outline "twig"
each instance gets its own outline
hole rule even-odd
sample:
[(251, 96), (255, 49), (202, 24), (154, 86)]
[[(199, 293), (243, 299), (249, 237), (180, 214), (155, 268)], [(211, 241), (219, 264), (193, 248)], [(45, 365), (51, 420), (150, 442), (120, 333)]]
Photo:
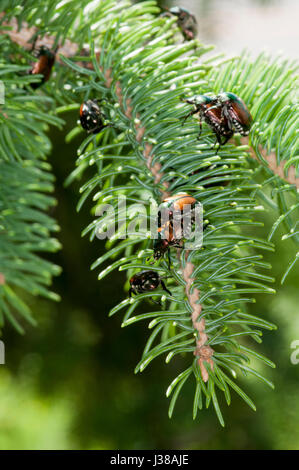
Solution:
[[(260, 145), (259, 150), (264, 159), (268, 163), (268, 167), (273, 173), (277, 175), (282, 179), (286, 181), (291, 185), (295, 185), (298, 190), (299, 188), (299, 177), (296, 178), (296, 171), (294, 166), (290, 166), (286, 175), (284, 170), (285, 164), (282, 160), (278, 166), (277, 163), (275, 151), (268, 154), (265, 148)], [(260, 163), (263, 164), (258, 156), (251, 146), (249, 152), (251, 157), (256, 160)], [(248, 137), (242, 137), (241, 140), (242, 145), (249, 145), (249, 141)]]
[[(150, 143), (145, 143), (144, 148), (143, 155), (145, 159), (147, 168), (150, 170), (154, 178), (154, 183), (158, 184), (163, 176), (163, 174), (161, 171), (161, 164), (157, 162), (152, 166), (152, 162), (154, 157), (151, 152), (153, 147)], [(123, 96), (121, 86), (121, 84), (118, 80), (116, 83), (116, 93), (118, 97), (119, 103), (123, 111), (127, 118), (131, 120), (133, 119), (131, 101), (128, 97), (125, 104), (123, 101)], [(139, 114), (137, 113), (135, 123), (136, 137), (136, 141), (140, 144), (145, 133), (146, 129), (141, 123)], [(163, 182), (162, 186), (166, 189), (161, 191), (162, 200), (170, 195), (167, 190), (169, 186), (169, 182)]]
[[(191, 307), (193, 311), (191, 315), (192, 323), (194, 328), (198, 333), (194, 355), (198, 357), (198, 362), (204, 382), (207, 382), (209, 377), (208, 372), (205, 366), (204, 361), (208, 362), (213, 370), (213, 363), (212, 356), (214, 351), (210, 346), (206, 344), (208, 338), (205, 332), (205, 320), (204, 318), (197, 322), (197, 319), (201, 312), (202, 308), (201, 304), (199, 303), (200, 293), (197, 288), (192, 289), (194, 265), (190, 262), (187, 261), (183, 273), (184, 280), (186, 281), (186, 293)], [(151, 154), (152, 146), (147, 142), (144, 147), (143, 155), (146, 161), (147, 168), (149, 169), (154, 177), (155, 184), (158, 184), (161, 180), (163, 176), (163, 172), (161, 172), (161, 165), (157, 162), (152, 166), (153, 155)], [(116, 93), (122, 110), (128, 119), (133, 120), (131, 101), (129, 97), (124, 104), (121, 84), (118, 80), (116, 83)], [(135, 122), (136, 138), (137, 142), (141, 143), (146, 130), (139, 118), (138, 114)], [(162, 200), (170, 194), (166, 191), (168, 188), (168, 183), (164, 182), (165, 191), (162, 191)], [(107, 86), (111, 84), (111, 70), (107, 73), (106, 84)]]
[[(12, 41), (18, 44), (26, 50), (30, 51), (32, 47), (32, 43), (31, 41), (32, 37), (38, 33), (38, 27), (29, 27), (27, 23), (24, 21), (20, 29), (18, 29), (18, 23), (16, 18), (12, 18), (9, 22), (3, 21), (0, 25), (0, 34), (9, 36)], [(78, 52), (78, 45), (66, 39), (63, 45), (59, 47), (59, 52), (65, 56), (70, 57), (76, 55)], [(42, 37), (38, 37), (35, 45), (37, 48), (43, 45), (51, 49), (53, 48), (55, 39), (52, 35), (47, 34)], [(2, 26), (13, 28), (11, 29), (1, 29)], [(0, 15), (0, 19), (5, 15), (4, 11)]]
[(196, 340), (196, 348), (193, 354), (198, 358), (198, 362), (204, 382), (207, 382), (209, 377), (208, 372), (205, 366), (204, 361), (205, 361), (210, 365), (213, 371), (213, 362), (212, 358), (214, 351), (210, 346), (206, 344), (208, 337), (205, 331), (205, 320), (203, 317), (199, 322), (197, 320), (202, 310), (202, 306), (199, 302), (200, 294), (199, 290), (195, 286), (192, 290), (193, 279), (194, 264), (187, 260), (189, 252), (186, 252), (186, 262), (185, 267), (183, 270), (183, 277), (186, 283), (186, 292), (189, 302), (189, 303), (193, 310), (191, 316), (192, 322), (194, 329), (198, 331), (198, 336)]

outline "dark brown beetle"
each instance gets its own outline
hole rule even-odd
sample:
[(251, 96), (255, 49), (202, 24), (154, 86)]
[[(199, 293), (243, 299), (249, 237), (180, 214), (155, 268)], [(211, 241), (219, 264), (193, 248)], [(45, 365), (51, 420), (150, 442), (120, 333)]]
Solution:
[(88, 133), (92, 133), (94, 134), (98, 133), (106, 127), (110, 127), (112, 125), (104, 123), (105, 117), (99, 105), (100, 100), (95, 99), (93, 100), (88, 100), (82, 103), (80, 107), (80, 121), (82, 126)]
[(55, 62), (55, 55), (57, 48), (53, 53), (48, 47), (44, 46), (40, 46), (37, 52), (37, 56), (38, 60), (33, 66), (31, 72), (29, 73), (33, 75), (40, 74), (43, 76), (40, 82), (34, 82), (30, 84), (33, 89), (37, 89), (49, 80), (51, 74), (52, 68)]
[(182, 7), (175, 6), (169, 9), (161, 15), (165, 16), (169, 16), (173, 15), (177, 17), (177, 23), (186, 41), (187, 40), (192, 40), (196, 37), (198, 32), (198, 28), (197, 21), (194, 15), (192, 14), (186, 9)]
[(133, 293), (136, 295), (141, 293), (154, 291), (156, 289), (161, 285), (162, 289), (168, 293), (168, 294), (172, 295), (170, 291), (166, 287), (163, 281), (157, 272), (152, 270), (137, 272), (130, 280), (130, 284), (131, 286), (129, 290), (129, 297), (131, 297)]

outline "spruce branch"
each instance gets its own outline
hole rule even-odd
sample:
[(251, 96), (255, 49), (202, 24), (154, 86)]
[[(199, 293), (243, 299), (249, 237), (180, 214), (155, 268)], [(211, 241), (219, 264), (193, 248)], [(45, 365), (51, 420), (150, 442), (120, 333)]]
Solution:
[[(8, 21), (3, 21), (1, 26), (6, 27), (0, 33), (5, 34), (14, 42), (26, 50), (31, 50), (32, 46), (32, 38), (37, 37), (36, 43), (36, 47), (43, 45), (47, 46), (49, 49), (53, 49), (55, 44), (55, 37), (49, 34), (40, 37), (38, 36), (39, 30), (36, 26), (29, 27), (25, 21), (19, 28), (17, 18), (12, 18)], [(286, 162), (277, 163), (277, 156), (275, 151), (268, 153), (266, 149), (260, 144), (258, 155), (254, 150), (249, 141), (249, 137), (242, 137), (240, 140), (242, 144), (249, 146), (249, 155), (260, 163), (267, 162), (269, 168), (273, 174), (299, 189), (299, 178), (296, 174), (296, 169), (294, 165), (290, 165), (286, 168)], [(65, 57), (71, 58), (77, 55), (89, 57), (90, 52), (86, 45), (80, 52), (78, 44), (67, 39), (65, 39), (63, 44), (59, 46), (59, 54)], [(156, 162), (152, 170), (150, 161), (153, 157), (151, 155), (151, 147), (148, 143), (145, 150), (146, 156), (149, 163), (149, 168), (156, 173), (155, 177), (159, 178), (161, 167)], [(92, 62), (84, 62), (78, 59), (77, 64), (93, 70), (94, 68)], [(109, 89), (112, 79), (108, 77), (111, 70), (108, 69), (105, 73), (107, 74), (107, 79), (106, 84)], [(130, 114), (130, 99), (127, 100), (125, 113)], [(137, 140), (142, 137), (144, 130), (140, 126), (139, 132), (136, 136)], [(1, 12), (0, 19), (5, 16), (5, 12)], [(63, 64), (58, 54), (57, 60)], [(100, 51), (97, 51), (96, 55), (100, 56)], [(262, 154), (262, 160), (258, 157)], [(116, 84), (116, 94), (118, 91)]]
[[(127, 129), (125, 133), (108, 132), (93, 139), (87, 138), (80, 147), (78, 166), (72, 177), (83, 174), (86, 164), (101, 164), (100, 173), (82, 186), (82, 195), (78, 207), (90, 196), (98, 203), (110, 199), (117, 214), (113, 193), (120, 192), (125, 193), (129, 201), (144, 200), (143, 190), (160, 200), (166, 187), (169, 193), (185, 190), (199, 197), (205, 208), (205, 216), (210, 223), (204, 235), (204, 250), (192, 253), (186, 264), (185, 253), (178, 262), (172, 257), (173, 269), (169, 272), (165, 262), (154, 268), (171, 279), (174, 284), (170, 307), (165, 310), (134, 315), (135, 309), (152, 293), (145, 293), (123, 301), (110, 311), (111, 316), (126, 308), (122, 325), (126, 326), (142, 320), (150, 320), (151, 333), (136, 372), (143, 371), (153, 359), (165, 353), (167, 364), (175, 355), (185, 352), (196, 356), (194, 363), (174, 379), (167, 392), (167, 396), (172, 395), (169, 411), (171, 416), (177, 398), (188, 378), (193, 374), (196, 381), (196, 397), (199, 389), (206, 395), (207, 406), (213, 402), (219, 421), (223, 424), (214, 387), (225, 392), (229, 404), (228, 385), (236, 390), (250, 406), (254, 408), (250, 399), (224, 373), (223, 368), (231, 369), (230, 359), (242, 371), (249, 360), (240, 350), (238, 338), (248, 336), (259, 342), (261, 333), (255, 326), (273, 329), (274, 325), (256, 319), (245, 313), (244, 305), (251, 299), (241, 298), (243, 294), (274, 291), (251, 277), (271, 283), (271, 277), (251, 271), (255, 267), (266, 268), (266, 264), (251, 254), (250, 245), (255, 244), (256, 248), (273, 250), (272, 246), (265, 241), (241, 235), (237, 227), (244, 225), (259, 225), (254, 220), (254, 214), (257, 209), (252, 193), (258, 186), (252, 180), (253, 171), (249, 169), (244, 148), (231, 146), (215, 155), (211, 148), (211, 133), (204, 131), (200, 143), (193, 137), (197, 127), (191, 122), (183, 129), (180, 120), (186, 113), (185, 106), (179, 100), (190, 86), (190, 75), (198, 74), (193, 86), (199, 86), (204, 93), (211, 85), (205, 80), (210, 69), (204, 62), (198, 63), (198, 55), (203, 55), (205, 48), (197, 48), (195, 56), (193, 45), (172, 46), (172, 38), (161, 45), (153, 33), (153, 24), (164, 21), (150, 16), (145, 22), (142, 16), (137, 16), (132, 6), (119, 21), (117, 29), (106, 23), (104, 37), (96, 44), (102, 52), (97, 56), (91, 56), (97, 75), (97, 83), (85, 82), (84, 87), (91, 97), (99, 87), (105, 86), (103, 105), (104, 111), (112, 116), (116, 127)], [(92, 269), (98, 268), (110, 258), (124, 251), (124, 255), (100, 271), (99, 280), (115, 269), (128, 271), (129, 276), (137, 269), (147, 269), (145, 259), (149, 252), (149, 243), (140, 239), (119, 241), (107, 242), (108, 252), (94, 262)], [(130, 34), (129, 14), (134, 15), (134, 25), (138, 32), (139, 20), (142, 27), (133, 44)], [(94, 239), (99, 225), (95, 219), (84, 232)], [(118, 175), (126, 176), (128, 170), (131, 174), (131, 179), (137, 183), (118, 183)], [(105, 38), (109, 38), (110, 55), (104, 53)], [(78, 69), (73, 61), (65, 61), (69, 66)], [(226, 348), (226, 353), (218, 351), (219, 346)], [(150, 170), (149, 174), (143, 170), (144, 165)], [(221, 186), (225, 178), (229, 185)], [(87, 74), (82, 69), (82, 79)], [(90, 51), (95, 50), (91, 42)], [(127, 150), (122, 154), (125, 145)]]
[[(188, 250), (186, 253), (186, 264), (184, 269), (182, 270), (184, 279), (186, 283), (186, 292), (190, 305), (193, 310), (191, 316), (192, 322), (194, 329), (198, 331), (199, 337), (196, 341), (196, 348), (194, 353), (198, 358), (198, 362), (204, 382), (207, 382), (209, 376), (203, 361), (207, 361), (213, 369), (213, 362), (211, 358), (213, 351), (209, 346), (205, 344), (208, 338), (205, 332), (205, 319), (203, 318), (197, 323), (197, 319), (201, 312), (202, 308), (199, 302), (199, 290), (195, 287), (191, 294), (191, 289), (193, 281), (192, 274), (194, 270), (194, 265), (190, 262), (187, 261), (188, 255)], [(157, 162), (152, 166), (153, 157), (151, 154), (153, 146), (147, 143), (146, 143), (144, 147), (143, 155), (145, 159), (147, 168), (150, 170), (154, 178), (154, 184), (158, 184), (161, 180), (163, 176), (161, 169), (161, 164)], [(128, 119), (132, 119), (132, 108), (130, 98), (126, 98), (126, 107), (123, 106), (123, 96), (121, 87), (121, 83), (117, 80), (116, 85), (116, 93), (121, 107), (125, 115)], [(142, 143), (142, 138), (145, 133), (145, 128), (140, 120), (139, 114), (137, 113), (137, 118), (135, 121), (136, 139), (138, 143)], [(106, 71), (106, 84), (108, 88), (111, 84), (112, 79), (111, 74), (111, 70)], [(162, 200), (170, 195), (170, 193), (163, 190), (161, 193)], [(167, 189), (170, 185), (166, 182), (162, 185)], [(108, 82), (107, 77), (109, 77)]]
[[(154, 184), (158, 185), (163, 177), (163, 173), (161, 170), (162, 166), (158, 161), (152, 164), (154, 157), (153, 153), (152, 155), (153, 146), (147, 142), (144, 144), (143, 155), (147, 167), (153, 176), (154, 180)], [(120, 81), (116, 81), (115, 87), (115, 91), (119, 101), (119, 103), (126, 117), (131, 120), (133, 119), (131, 101), (130, 97), (127, 97), (126, 102), (124, 107), (124, 99), (123, 95)], [(142, 139), (146, 132), (146, 128), (142, 124), (140, 120), (140, 116), (137, 112), (134, 124), (136, 135), (136, 140), (138, 144), (142, 144)], [(171, 194), (167, 192), (169, 185), (167, 181), (162, 182), (163, 190), (160, 191), (162, 200)], [(107, 86), (110, 86), (112, 80), (111, 76), (111, 72), (109, 69), (108, 75), (109, 79), (108, 84), (106, 80)]]
[[(168, 280), (173, 295), (157, 290), (154, 295), (160, 297), (163, 308), (146, 312), (146, 302), (153, 294), (147, 291), (131, 299), (127, 298), (111, 310), (110, 315), (125, 311), (122, 323), (124, 327), (140, 321), (149, 321), (150, 334), (135, 372), (141, 372), (156, 358), (166, 354), (166, 364), (178, 355), (183, 355), (189, 365), (173, 379), (166, 393), (170, 398), (169, 417), (173, 412), (178, 397), (192, 376), (195, 381), (193, 412), (194, 419), (205, 397), (207, 407), (213, 404), (220, 423), (224, 424), (216, 393), (217, 388), (230, 405), (230, 388), (237, 392), (251, 408), (255, 409), (253, 402), (235, 382), (237, 372), (244, 375), (251, 374), (271, 387), (272, 383), (255, 367), (251, 367), (252, 356), (271, 368), (273, 363), (250, 347), (251, 342), (261, 343), (262, 330), (275, 330), (275, 325), (246, 311), (247, 303), (253, 302), (255, 293), (275, 293), (269, 285), (274, 279), (264, 272), (271, 267), (262, 258), (261, 251), (275, 251), (271, 238), (279, 223), (286, 223), (291, 235), (297, 201), (298, 139), (295, 126), (298, 119), (298, 108), (295, 102), (296, 65), (280, 60), (271, 60), (263, 54), (254, 61), (245, 53), (239, 58), (220, 60), (218, 56), (206, 58), (205, 53), (211, 48), (200, 44), (197, 40), (184, 43), (171, 19), (162, 17), (155, 1), (150, 0), (134, 5), (128, 0), (103, 0), (97, 4), (83, 0), (83, 8), (90, 6), (83, 25), (73, 9), (66, 17), (68, 5), (61, 5), (49, 14), (47, 2), (42, 2), (41, 12), (36, 12), (34, 0), (28, 0), (25, 10), (18, 14), (12, 9), (6, 21), (16, 17), (19, 27), (33, 28), (39, 14), (49, 19), (46, 25), (42, 19), (39, 33), (42, 38), (48, 35), (61, 45), (60, 62), (52, 78), (53, 87), (44, 87), (45, 95), (63, 110), (68, 106), (77, 106), (85, 100), (101, 98), (104, 115), (114, 125), (84, 139), (78, 150), (77, 166), (68, 180), (82, 180), (78, 211), (88, 198), (92, 198), (96, 208), (107, 201), (113, 208), (120, 232), (106, 242), (107, 252), (94, 261), (91, 269), (101, 269), (98, 278), (102, 279), (115, 270), (125, 271), (128, 278), (138, 270), (150, 268), (146, 258), (152, 253), (152, 241), (140, 236), (118, 239), (117, 235), (129, 230), (130, 225), (118, 205), (116, 194), (126, 195), (129, 209), (141, 201), (148, 210), (151, 201), (159, 202), (167, 195), (183, 191), (191, 194), (202, 203), (206, 225), (201, 249), (171, 253), (172, 270), (164, 260), (150, 267)], [(206, 125), (198, 141), (198, 121), (190, 117), (182, 127), (183, 117), (190, 111), (181, 98), (195, 94), (217, 94), (222, 90), (229, 90), (241, 96), (251, 110), (254, 120), (249, 140), (230, 141), (216, 153), (213, 149), (214, 136)], [(275, 223), (267, 240), (259, 237), (257, 214), (264, 208), (260, 201), (267, 201), (269, 186), (277, 195), (279, 218)], [(30, 152), (37, 152), (28, 139), (25, 155), (11, 145), (11, 140), (5, 134), (0, 144), (3, 148), (3, 155), (18, 156), (25, 161)], [(41, 113), (39, 117), (43, 125), (34, 124), (44, 144), (38, 157), (42, 159), (49, 147), (43, 132), (46, 123), (59, 123), (52, 114)], [(96, 217), (83, 232), (93, 241), (101, 231), (100, 221)], [(64, 48), (67, 39), (78, 46), (73, 56), (72, 46)], [(94, 169), (93, 176), (87, 180), (85, 171), (88, 166)], [(77, 126), (69, 134), (68, 139), (83, 131)], [(285, 196), (286, 192), (295, 202), (289, 209)], [(257, 165), (249, 156), (257, 156), (262, 165)], [(64, 84), (71, 86), (71, 93), (64, 90)], [(17, 42), (21, 38), (12, 35), (11, 39)], [(133, 215), (130, 222), (137, 222), (137, 216)], [(40, 279), (34, 279), (34, 288)], [(35, 266), (28, 263), (34, 273)], [(149, 213), (144, 217), (150, 222)]]

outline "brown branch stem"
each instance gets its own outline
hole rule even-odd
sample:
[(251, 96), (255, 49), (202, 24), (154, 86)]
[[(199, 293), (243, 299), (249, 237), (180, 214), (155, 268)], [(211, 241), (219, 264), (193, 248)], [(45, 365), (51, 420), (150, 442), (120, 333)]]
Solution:
[[(154, 178), (154, 183), (159, 184), (163, 176), (163, 172), (161, 172), (161, 163), (156, 162), (152, 164), (154, 156), (152, 153), (153, 146), (147, 142), (146, 142), (144, 146), (143, 155), (146, 162), (146, 166), (152, 174)], [(133, 119), (131, 101), (128, 97), (125, 104), (123, 101), (123, 97), (120, 81), (116, 81), (116, 93), (121, 107), (123, 111), (127, 118), (131, 120)], [(140, 121), (140, 117), (137, 113), (135, 121), (136, 140), (140, 145), (146, 130)], [(168, 182), (163, 182), (162, 185), (164, 188), (161, 192), (162, 200), (170, 195), (167, 190), (168, 190), (169, 184)]]
[[(275, 174), (285, 181), (292, 185), (295, 185), (298, 190), (299, 188), (299, 177), (296, 177), (296, 171), (294, 166), (290, 166), (286, 175), (284, 167), (286, 163), (282, 161), (278, 166), (275, 151), (268, 154), (265, 148), (260, 145), (259, 150), (264, 159), (268, 164), (268, 168)], [(256, 160), (261, 164), (263, 164), (258, 156), (251, 146), (249, 152), (251, 157)], [(242, 137), (241, 140), (242, 145), (249, 145), (249, 137)]]
[[(32, 37), (38, 33), (38, 28), (33, 26), (34, 27), (29, 27), (27, 23), (23, 21), (22, 27), (18, 30), (18, 23), (16, 18), (12, 18), (9, 22), (3, 21), (0, 25), (0, 34), (9, 36), (11, 40), (19, 45), (25, 49), (25, 50), (30, 51), (32, 47), (32, 43), (31, 41)], [(71, 41), (66, 39), (63, 45), (59, 47), (59, 52), (67, 57), (72, 57), (78, 53), (78, 45)], [(35, 45), (38, 49), (42, 44), (52, 50), (54, 43), (55, 37), (47, 34), (42, 37), (38, 37)], [(1, 29), (2, 26), (6, 27), (10, 27), (13, 29)], [(4, 11), (0, 15), (0, 19), (5, 15)]]
[(193, 354), (198, 358), (198, 362), (204, 382), (208, 382), (209, 375), (204, 363), (206, 361), (210, 365), (213, 371), (213, 362), (212, 358), (214, 351), (207, 343), (208, 337), (205, 331), (205, 319), (203, 318), (199, 321), (197, 321), (202, 311), (202, 306), (199, 302), (200, 296), (200, 291), (195, 287), (191, 288), (194, 280), (193, 275), (194, 267), (193, 263), (187, 260), (189, 252), (186, 252), (186, 262), (185, 267), (183, 270), (183, 277), (186, 283), (186, 292), (190, 306), (193, 310), (191, 316), (193, 327), (198, 333), (196, 340), (196, 348)]
[[(209, 377), (208, 372), (205, 366), (204, 361), (210, 364), (210, 365), (213, 370), (213, 363), (212, 356), (214, 351), (210, 346), (206, 344), (208, 338), (205, 332), (205, 320), (204, 318), (197, 322), (197, 319), (201, 312), (202, 308), (201, 304), (199, 303), (200, 293), (197, 288), (192, 288), (192, 284), (194, 280), (192, 276), (194, 269), (193, 263), (187, 261), (184, 269), (183, 270), (183, 277), (186, 283), (185, 291), (190, 305), (193, 311), (191, 315), (191, 318), (194, 329), (198, 332), (198, 336), (196, 339), (196, 346), (194, 354), (198, 358), (198, 362), (203, 380), (207, 382)], [(161, 166), (157, 161), (153, 166), (152, 163), (153, 159), (152, 150), (152, 145), (145, 143), (143, 154), (147, 167), (151, 172), (154, 178), (154, 183), (157, 184), (161, 181), (163, 174), (161, 171)], [(133, 120), (131, 101), (129, 97), (124, 104), (121, 82), (117, 81), (116, 84), (116, 94), (123, 112), (127, 118)], [(146, 130), (137, 114), (137, 120), (135, 120), (136, 140), (140, 145)], [(161, 191), (162, 200), (166, 197), (170, 195), (167, 191), (168, 187), (168, 183), (164, 182), (165, 191)], [(106, 85), (111, 84), (111, 70), (107, 73), (108, 81), (106, 81)], [(188, 256), (188, 251), (186, 256)]]

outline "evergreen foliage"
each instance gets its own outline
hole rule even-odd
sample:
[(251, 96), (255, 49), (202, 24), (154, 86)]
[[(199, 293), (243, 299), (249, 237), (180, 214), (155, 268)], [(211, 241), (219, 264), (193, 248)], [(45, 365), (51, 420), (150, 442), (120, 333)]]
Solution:
[[(51, 33), (62, 48), (66, 38), (78, 44), (76, 56), (61, 53), (52, 80), (35, 93), (28, 86), (32, 79), (28, 74), (28, 52), (2, 35), (1, 46), (5, 52), (0, 70), (6, 87), (6, 100), (0, 114), (1, 185), (0, 270), (7, 280), (0, 288), (0, 313), (16, 324), (15, 310), (32, 321), (31, 313), (19, 298), (20, 289), (56, 298), (46, 287), (59, 269), (38, 256), (36, 252), (52, 251), (59, 246), (50, 234), (58, 228), (47, 212), (54, 199), (47, 194), (52, 191), (53, 179), (49, 166), (44, 160), (51, 147), (46, 135), (48, 124), (63, 125), (54, 113), (78, 108), (83, 100), (99, 98), (107, 120), (113, 126), (86, 137), (78, 150), (77, 166), (68, 179), (69, 184), (75, 179), (82, 181), (78, 210), (91, 198), (95, 204), (94, 211), (107, 202), (113, 206), (120, 232), (106, 242), (107, 252), (92, 264), (101, 279), (117, 268), (129, 277), (140, 269), (155, 269), (165, 278), (173, 296), (158, 291), (163, 306), (152, 311), (147, 300), (153, 294), (145, 293), (123, 301), (111, 311), (110, 316), (125, 310), (122, 327), (144, 320), (149, 321), (150, 334), (135, 372), (142, 372), (157, 356), (164, 355), (167, 363), (178, 354), (185, 356), (186, 367), (171, 383), (167, 391), (170, 398), (169, 417), (173, 412), (176, 401), (185, 383), (192, 380), (194, 388), (193, 417), (205, 406), (213, 405), (220, 423), (224, 425), (216, 390), (222, 391), (229, 406), (231, 388), (254, 410), (256, 406), (236, 382), (237, 374), (252, 375), (271, 387), (272, 383), (258, 372), (254, 358), (274, 368), (273, 363), (256, 350), (256, 343), (261, 343), (262, 329), (274, 330), (276, 326), (247, 312), (246, 304), (253, 302), (255, 293), (272, 294), (270, 265), (263, 260), (263, 252), (276, 250), (272, 242), (274, 232), (282, 222), (285, 226), (285, 237), (298, 242), (296, 215), (298, 200), (296, 185), (289, 182), (290, 167), (298, 168), (298, 106), (295, 93), (297, 65), (280, 58), (274, 60), (262, 54), (255, 60), (245, 53), (241, 57), (228, 59), (210, 53), (211, 47), (204, 46), (197, 40), (184, 42), (173, 18), (159, 17), (160, 10), (152, 0), (133, 5), (129, 0), (92, 2), (85, 0), (78, 13), (74, 7), (76, 2), (41, 2), (37, 10), (34, 1), (24, 2), (24, 9), (15, 2), (4, 2), (5, 20), (17, 16), (19, 24), (39, 25), (39, 34)], [(171, 251), (171, 270), (165, 260), (151, 266), (147, 260), (152, 254), (152, 239), (136, 235), (122, 240), (118, 236), (138, 225), (140, 218), (134, 211), (135, 204), (142, 202), (148, 209), (146, 216), (150, 221), (150, 205), (153, 200), (158, 204), (165, 193), (172, 194), (180, 191), (189, 192), (201, 202), (207, 227), (204, 231), (202, 249)], [(193, 94), (217, 93), (223, 90), (231, 91), (243, 98), (252, 113), (254, 123), (247, 141), (236, 137), (216, 152), (213, 148), (215, 138), (206, 124), (198, 141), (198, 121), (191, 116), (182, 127), (182, 120), (191, 108), (182, 101)], [(277, 218), (266, 241), (259, 234), (258, 213), (268, 205), (277, 209)], [(101, 218), (96, 217), (83, 232), (93, 241), (104, 230)], [(116, 199), (120, 195), (125, 196), (131, 217), (128, 223)], [(282, 165), (284, 173), (279, 176), (266, 158), (269, 153), (275, 154), (276, 166)], [(83, 131), (78, 123), (66, 138), (70, 139)], [(93, 177), (87, 180), (85, 170), (91, 166), (95, 169)], [(296, 259), (286, 268), (286, 275), (295, 263)]]

